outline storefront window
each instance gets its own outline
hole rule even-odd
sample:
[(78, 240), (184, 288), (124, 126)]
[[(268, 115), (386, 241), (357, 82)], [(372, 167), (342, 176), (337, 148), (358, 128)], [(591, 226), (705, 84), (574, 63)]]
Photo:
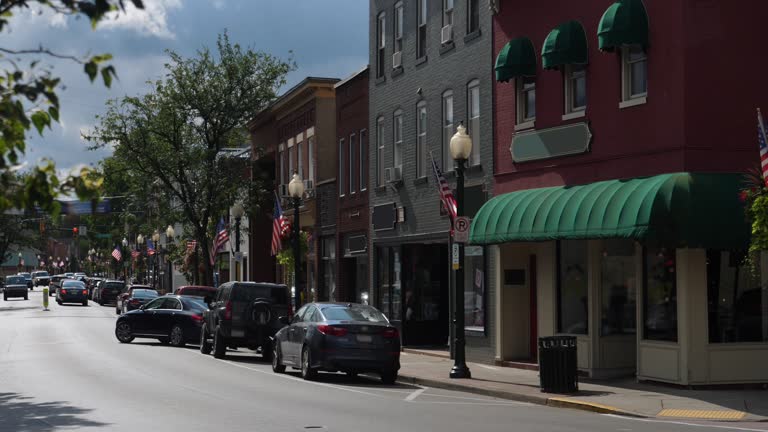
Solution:
[(707, 250), (708, 305), (709, 343), (752, 342), (768, 342), (768, 289), (761, 287), (759, 271), (753, 271), (745, 265), (745, 254), (741, 252), (718, 250)]
[(465, 248), (464, 269), (464, 291), (465, 295), (464, 299), (465, 327), (468, 331), (484, 332), (485, 328), (485, 282), (484, 251), (482, 247), (478, 246), (469, 246)]
[(588, 301), (587, 242), (582, 240), (568, 240), (558, 242), (558, 254), (559, 270), (557, 292), (558, 333), (570, 334), (588, 334)]
[(634, 242), (630, 240), (616, 239), (603, 240), (603, 252), (601, 262), (601, 335), (624, 334), (636, 334), (636, 291)]
[(392, 318), (390, 285), (389, 284), (390, 275), (389, 252), (389, 248), (383, 247), (376, 248), (376, 290), (377, 288), (376, 299), (378, 308), (391, 320)]
[(645, 263), (645, 287), (643, 295), (644, 339), (676, 342), (678, 338), (676, 283), (676, 268), (675, 249), (659, 248), (661, 249), (647, 249), (644, 259)]
[(322, 254), (323, 276), (323, 281), (324, 293), (327, 297), (328, 301), (336, 301), (336, 286), (335, 263), (336, 254), (335, 253), (335, 239), (332, 237), (328, 237), (322, 239)]

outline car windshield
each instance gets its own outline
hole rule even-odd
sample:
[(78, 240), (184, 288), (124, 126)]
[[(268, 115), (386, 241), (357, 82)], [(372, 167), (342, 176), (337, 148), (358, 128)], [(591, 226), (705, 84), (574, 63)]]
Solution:
[(107, 283), (103, 288), (103, 289), (108, 290), (120, 290), (125, 286), (121, 283)]
[(68, 280), (63, 283), (63, 288), (85, 288), (84, 283), (77, 281)]
[(21, 276), (25, 278), (27, 278), (31, 277), (31, 274), (29, 273), (19, 273), (19, 276)]
[(235, 287), (232, 291), (232, 300), (237, 301), (253, 302), (255, 299), (264, 298), (270, 299), (273, 304), (283, 304), (288, 303), (288, 297), (287, 290), (283, 287), (264, 285), (253, 285), (243, 284)]
[(7, 277), (6, 278), (6, 283), (7, 285), (20, 284), (25, 284), (26, 282), (24, 277), (22, 276), (9, 276)]
[(350, 306), (336, 306), (326, 307), (321, 310), (327, 321), (354, 321), (377, 322), (388, 322), (385, 316), (375, 308), (363, 305), (354, 305)]
[(40, 271), (33, 273), (33, 276), (38, 277), (44, 276), (48, 276), (48, 273), (44, 271)]
[(139, 298), (153, 298), (158, 297), (158, 292), (154, 290), (148, 289), (134, 289), (132, 292), (132, 297)]
[(195, 296), (204, 297), (210, 295), (214, 295), (212, 294), (216, 291), (210, 289), (198, 288), (186, 288), (182, 291), (182, 295), (191, 296)]

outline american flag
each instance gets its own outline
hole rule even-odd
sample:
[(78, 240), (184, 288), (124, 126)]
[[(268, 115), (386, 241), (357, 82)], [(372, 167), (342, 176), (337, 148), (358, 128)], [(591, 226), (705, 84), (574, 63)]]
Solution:
[(758, 119), (758, 135), (760, 155), (761, 162), (761, 166), (763, 177), (767, 187), (768, 185), (768, 138), (766, 135), (766, 131), (762, 115), (760, 110), (758, 107), (757, 111)]
[(131, 255), (134, 260), (138, 258), (141, 254), (142, 253), (137, 250), (132, 250), (131, 253)]
[(152, 256), (156, 253), (153, 241), (151, 240), (147, 240), (147, 252), (148, 256)]
[(214, 266), (215, 262), (216, 256), (219, 250), (226, 244), (229, 239), (228, 227), (225, 224), (223, 218), (221, 218), (217, 225), (216, 231), (216, 235), (214, 239), (212, 249), (211, 248), (210, 264)]
[[(118, 261), (121, 261), (122, 259), (122, 255), (120, 250), (119, 247), (116, 246), (114, 250), (113, 250), (111, 254), (114, 259)], [(60, 268), (62, 263), (60, 261)]]
[(187, 241), (187, 254), (195, 253), (194, 252), (195, 250), (197, 245), (197, 241), (195, 240), (189, 240), (191, 241)]
[(436, 163), (432, 154), (430, 154), (433, 170), (439, 190), (441, 200), (449, 213), (451, 220), (455, 220), (457, 213), (457, 204), (453, 192)]
[(275, 194), (275, 204), (273, 216), (273, 228), (271, 248), (272, 257), (278, 254), (282, 247), (282, 237), (286, 235), (290, 227), (281, 207), (279, 198)]

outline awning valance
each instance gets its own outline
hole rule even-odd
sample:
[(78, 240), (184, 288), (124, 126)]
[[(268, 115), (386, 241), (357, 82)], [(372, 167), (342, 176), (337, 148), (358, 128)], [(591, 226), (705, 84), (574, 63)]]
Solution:
[(746, 248), (751, 230), (745, 220), (743, 205), (738, 196), (743, 182), (743, 174), (674, 173), (626, 180), (611, 180), (576, 186), (566, 186), (524, 190), (493, 197), (479, 211), (472, 223), (469, 242), (476, 244), (493, 244), (517, 241), (540, 241), (560, 239), (629, 238), (670, 246), (724, 248), (734, 249)]
[(649, 43), (648, 15), (642, 0), (616, 0), (606, 11), (603, 15), (598, 27), (598, 46), (600, 50), (610, 51), (625, 45), (637, 45), (647, 48)]
[(570, 64), (588, 64), (588, 55), (586, 34), (582, 25), (577, 21), (569, 21), (559, 25), (549, 33), (544, 42), (542, 49), (542, 62), (544, 69), (551, 69)]
[(502, 82), (507, 82), (512, 79), (518, 77), (531, 77), (536, 75), (537, 64), (535, 51), (532, 41), (526, 37), (520, 37), (511, 40), (504, 46), (497, 57), (495, 67), (497, 81)]

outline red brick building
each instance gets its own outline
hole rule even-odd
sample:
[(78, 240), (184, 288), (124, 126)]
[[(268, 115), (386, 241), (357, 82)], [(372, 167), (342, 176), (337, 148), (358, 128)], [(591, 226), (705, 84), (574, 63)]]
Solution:
[(368, 103), (369, 68), (367, 67), (336, 85), (337, 165), (337, 181), (338, 191), (337, 200), (336, 274), (336, 300), (367, 303), (369, 298), (368, 232), (369, 228), (368, 173), (368, 146), (369, 142), (368, 125)]
[(748, 234), (738, 196), (746, 170), (759, 166), (755, 108), (768, 106), (768, 92), (764, 75), (768, 60), (759, 54), (765, 43), (753, 33), (768, 15), (768, 3), (753, 1), (722, 2), (711, 0), (646, 0), (536, 1), (508, 0), (497, 2), (494, 22), (495, 84), (494, 111), (495, 137), (494, 168), (496, 196), (481, 209), (472, 225), (471, 242), (497, 248), (498, 311), (496, 361), (537, 361), (536, 337), (571, 334), (577, 338), (579, 368), (594, 377), (626, 375), (686, 385), (767, 381), (768, 343), (768, 292), (763, 281), (742, 269)]

